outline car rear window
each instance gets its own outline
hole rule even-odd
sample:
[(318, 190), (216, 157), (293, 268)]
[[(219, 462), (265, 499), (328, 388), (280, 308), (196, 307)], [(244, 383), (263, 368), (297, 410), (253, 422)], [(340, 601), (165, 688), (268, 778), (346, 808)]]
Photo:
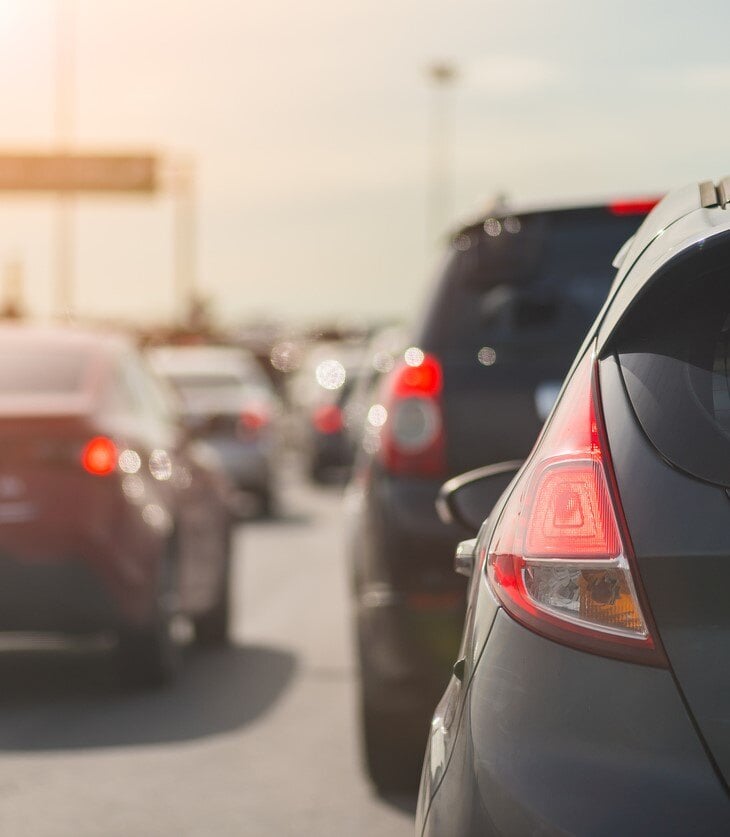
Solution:
[(20, 343), (3, 342), (0, 346), (0, 395), (18, 395), (69, 394), (82, 390), (84, 383), (84, 376), (91, 359), (89, 352), (76, 348), (40, 345), (36, 346)]
[(605, 207), (532, 213), (488, 219), (482, 224), (465, 230), (453, 238), (450, 254), (429, 314), (421, 341), (423, 347), (441, 354), (478, 355), (481, 348), (508, 345), (534, 352), (535, 347), (557, 342), (575, 347), (586, 332), (604, 301), (615, 273), (612, 260), (625, 241), (635, 233), (645, 215), (614, 215)]
[(170, 375), (170, 379), (176, 387), (182, 390), (201, 390), (236, 388), (241, 386), (245, 383), (244, 379), (237, 375), (221, 373), (197, 374), (184, 373)]
[(677, 467), (703, 480), (730, 487), (730, 270), (724, 266), (701, 273), (686, 266), (674, 274), (658, 278), (621, 325), (615, 344), (627, 392), (639, 421), (650, 440), (663, 456)]
[(184, 411), (191, 414), (205, 414), (239, 412), (244, 401), (268, 401), (272, 395), (271, 385), (264, 373), (254, 361), (249, 364), (239, 364), (238, 368), (229, 370), (189, 369), (159, 370), (164, 378), (169, 382), (181, 397)]

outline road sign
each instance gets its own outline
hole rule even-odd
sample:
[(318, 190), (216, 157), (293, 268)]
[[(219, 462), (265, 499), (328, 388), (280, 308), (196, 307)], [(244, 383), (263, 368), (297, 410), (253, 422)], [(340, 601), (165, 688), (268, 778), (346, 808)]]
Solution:
[(158, 186), (158, 160), (153, 154), (124, 154), (44, 153), (18, 154), (0, 152), (0, 191), (72, 193), (80, 192), (93, 193), (150, 193), (156, 191)]

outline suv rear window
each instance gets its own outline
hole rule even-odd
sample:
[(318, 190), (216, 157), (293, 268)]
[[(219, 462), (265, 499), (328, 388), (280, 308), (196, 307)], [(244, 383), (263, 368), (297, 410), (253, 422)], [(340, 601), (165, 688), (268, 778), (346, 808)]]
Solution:
[(529, 352), (548, 343), (568, 345), (574, 350), (599, 311), (615, 274), (611, 262), (624, 242), (635, 233), (645, 215), (614, 215), (606, 208), (591, 208), (560, 210), (492, 218), (455, 236), (445, 271), (430, 311), (420, 345), (442, 355), (459, 354), (476, 356), (483, 346), (509, 346)]
[(703, 480), (730, 487), (730, 271), (726, 265), (702, 271), (697, 258), (668, 275), (654, 278), (652, 285), (625, 319), (615, 340), (615, 344), (627, 392), (642, 427), (652, 443), (664, 457), (677, 467)]

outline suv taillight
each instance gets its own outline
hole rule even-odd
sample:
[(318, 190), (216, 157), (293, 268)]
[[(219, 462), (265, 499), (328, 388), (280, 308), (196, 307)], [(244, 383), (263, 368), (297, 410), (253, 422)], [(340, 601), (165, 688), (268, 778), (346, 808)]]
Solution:
[(336, 404), (328, 404), (326, 405), (321, 405), (315, 409), (312, 415), (312, 424), (316, 431), (323, 435), (333, 435), (342, 431), (344, 427), (344, 418), (341, 408)]
[(648, 619), (648, 608), (642, 604), (638, 576), (614, 478), (600, 408), (597, 372), (589, 353), (575, 371), (551, 419), (513, 489), (491, 539), (486, 563), (490, 585), (508, 613), (526, 626), (550, 638), (591, 652), (658, 665), (664, 664), (664, 657)]
[(445, 472), (445, 437), (441, 396), (443, 385), (443, 374), (440, 362), (433, 355), (425, 354), (415, 348), (406, 353), (407, 359), (395, 368), (386, 381), (383, 397), (383, 405), (387, 418), (380, 432), (380, 458), (389, 473), (400, 475), (439, 477)]

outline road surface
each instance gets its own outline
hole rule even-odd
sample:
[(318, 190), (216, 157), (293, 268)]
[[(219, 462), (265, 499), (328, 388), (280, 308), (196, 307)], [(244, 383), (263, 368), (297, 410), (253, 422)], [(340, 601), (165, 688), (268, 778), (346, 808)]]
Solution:
[(132, 694), (119, 691), (108, 651), (0, 650), (0, 834), (21, 837), (72, 837), (184, 835), (310, 835), (399, 837), (413, 834), (413, 799), (404, 797), (383, 802), (371, 789), (360, 768), (355, 713), (355, 679), (339, 492), (334, 489), (311, 489), (292, 477), (286, 491), (281, 520), (245, 524), (237, 533), (235, 549), (233, 644), (229, 649), (211, 652), (188, 649), (185, 670), (176, 686), (159, 692)]

